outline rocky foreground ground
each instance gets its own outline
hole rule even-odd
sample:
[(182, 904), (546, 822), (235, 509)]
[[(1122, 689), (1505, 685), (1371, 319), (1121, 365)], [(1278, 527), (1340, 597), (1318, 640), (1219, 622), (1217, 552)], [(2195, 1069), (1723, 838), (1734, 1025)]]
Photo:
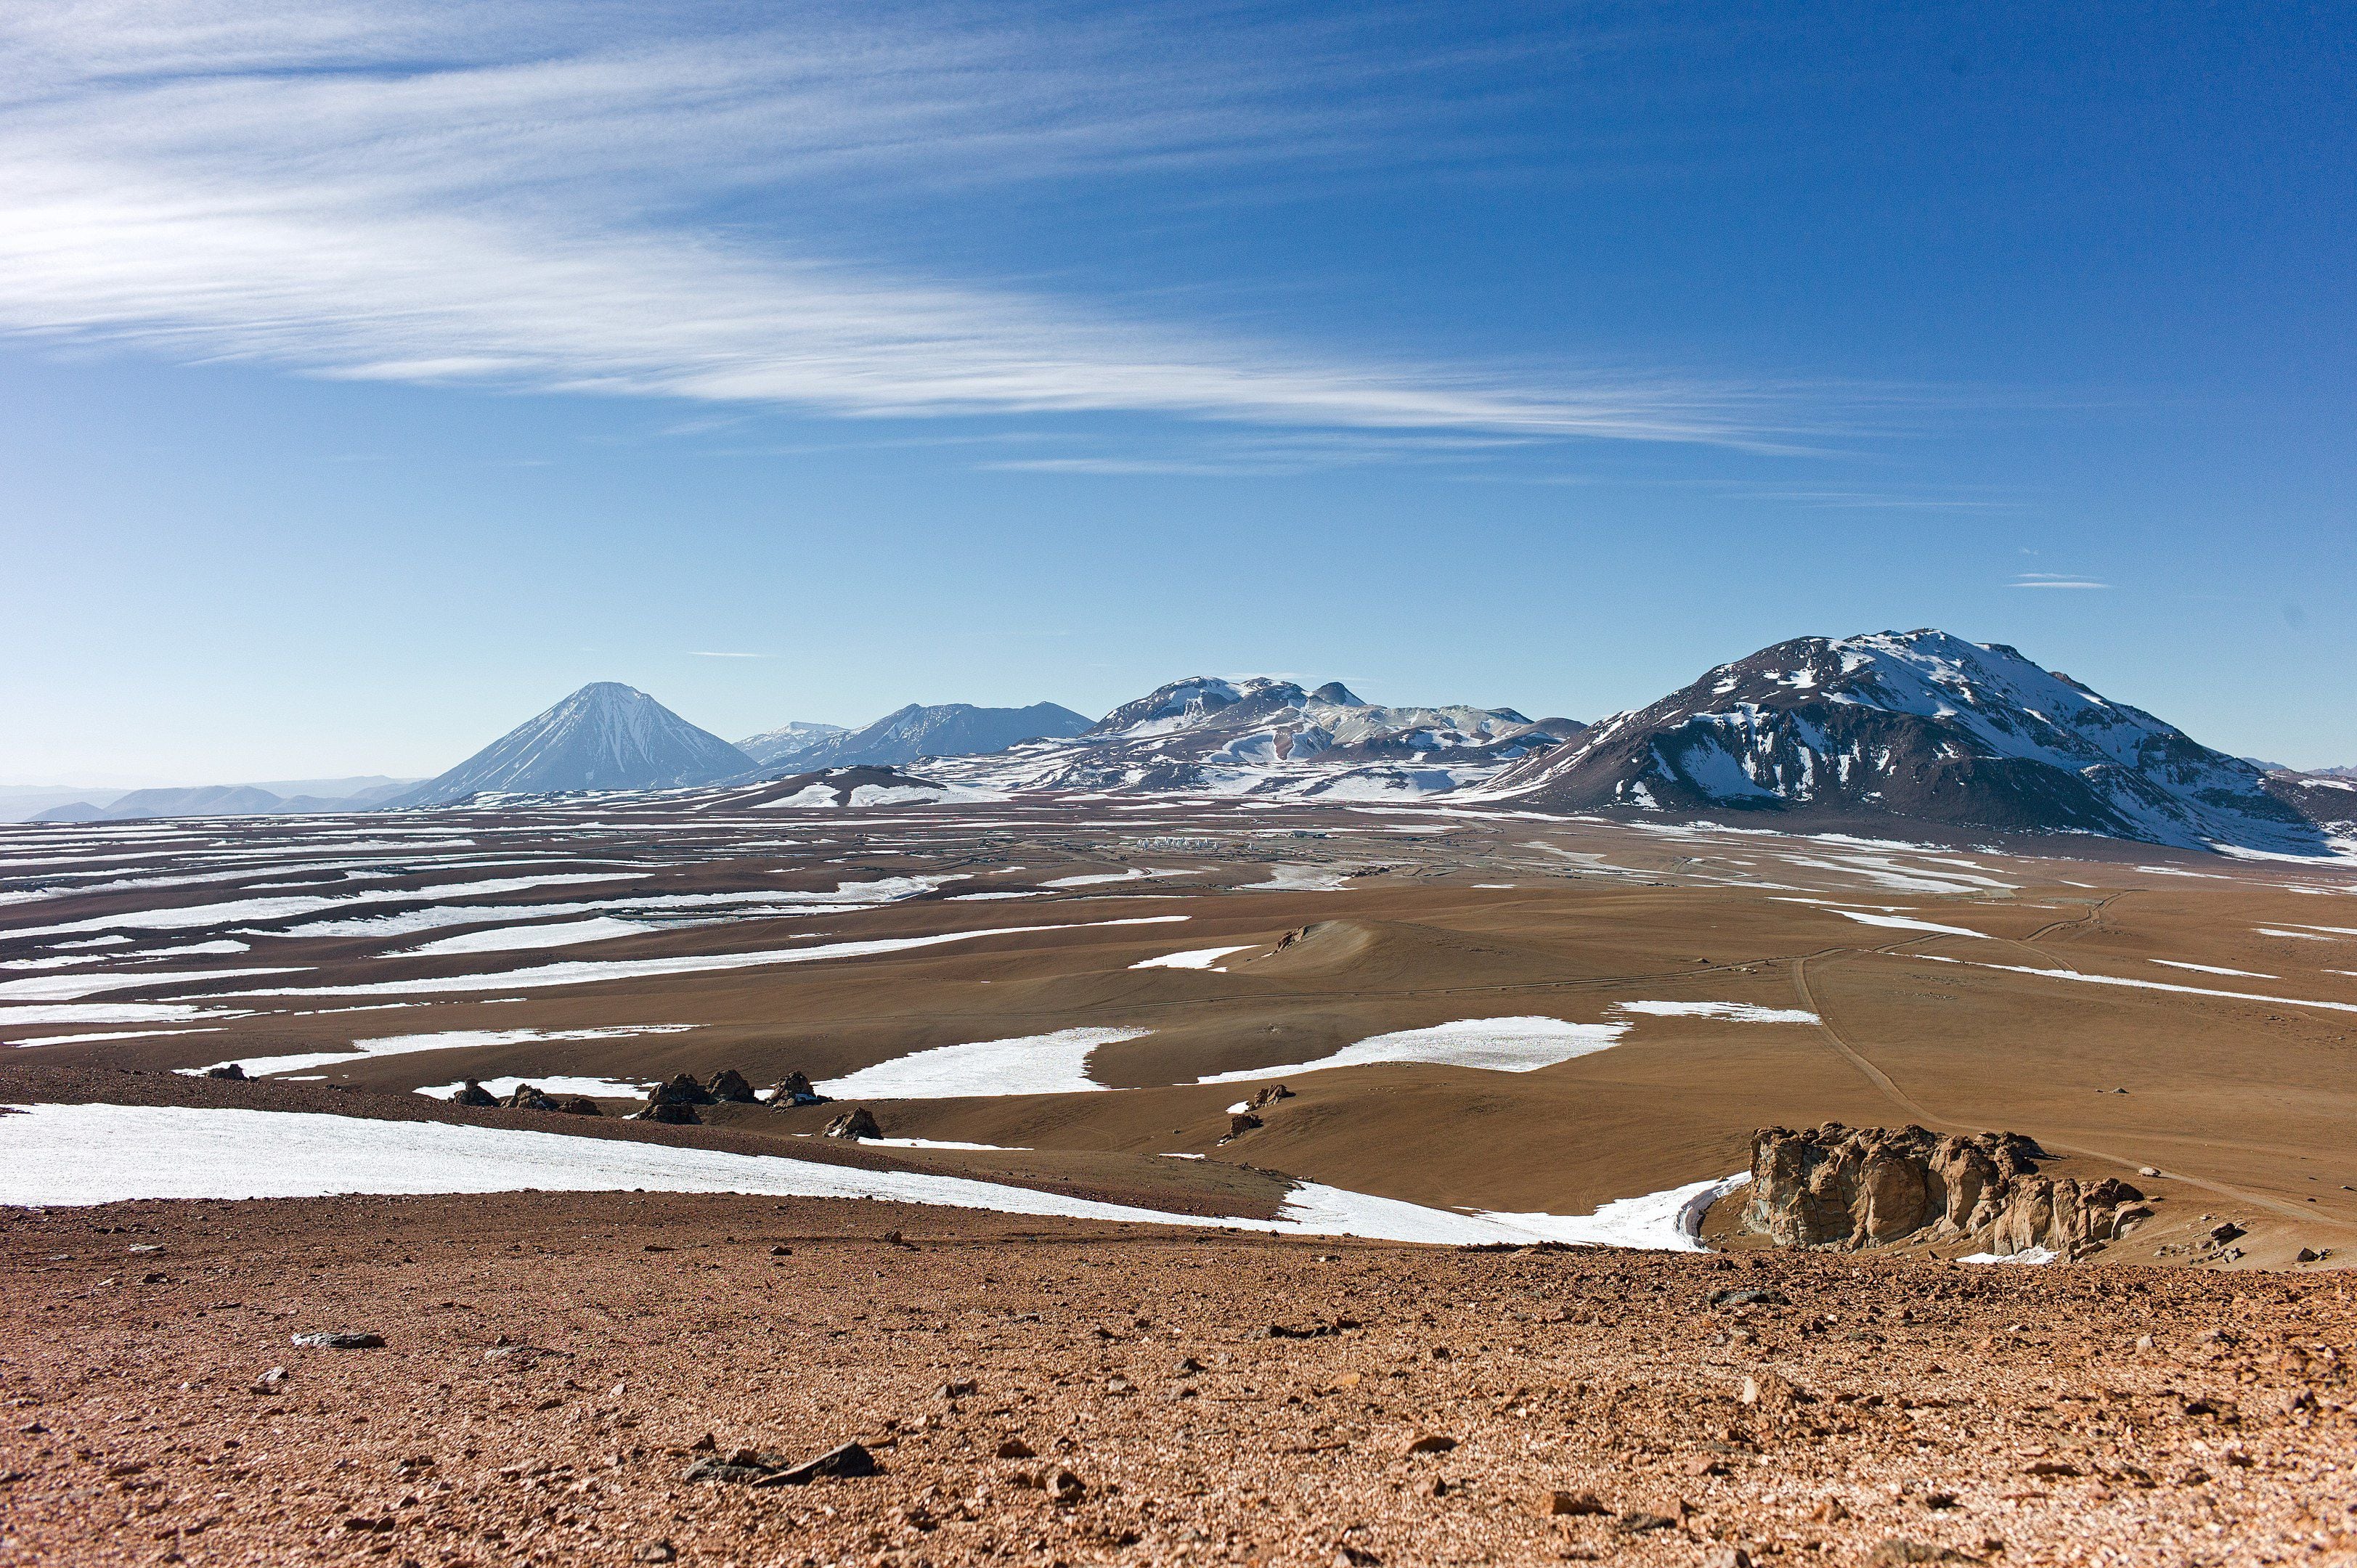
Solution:
[[(2345, 1278), (1558, 1251), (1461, 1251), (1061, 1224), (880, 1204), (642, 1194), (161, 1204), (10, 1214), (0, 1221), (1, 1563), (2327, 1563), (2357, 1559), (2357, 1292)], [(316, 1334), (361, 1337), (350, 1349), (296, 1343)]]

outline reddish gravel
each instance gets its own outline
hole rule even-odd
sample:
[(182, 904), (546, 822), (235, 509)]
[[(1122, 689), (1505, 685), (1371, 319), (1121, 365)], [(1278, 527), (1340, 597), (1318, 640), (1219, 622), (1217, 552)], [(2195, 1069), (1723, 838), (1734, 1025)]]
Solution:
[[(2330, 1563), (2357, 1555), (2352, 1287), (2345, 1280), (2114, 1268), (1989, 1269), (1892, 1261), (1469, 1252), (1049, 1223), (875, 1204), (701, 1197), (522, 1194), (516, 1197), (124, 1205), (2, 1219), (0, 1563), (1383, 1563), (1613, 1561), (1651, 1563), (1928, 1562)], [(796, 1487), (682, 1480), (708, 1433), (723, 1460), (741, 1446), (801, 1460), (856, 1438), (883, 1474)], [(377, 1333), (383, 1348), (302, 1349), (289, 1337), (316, 1329)], [(1770, 1292), (1750, 1305), (1712, 1305), (1727, 1290)]]

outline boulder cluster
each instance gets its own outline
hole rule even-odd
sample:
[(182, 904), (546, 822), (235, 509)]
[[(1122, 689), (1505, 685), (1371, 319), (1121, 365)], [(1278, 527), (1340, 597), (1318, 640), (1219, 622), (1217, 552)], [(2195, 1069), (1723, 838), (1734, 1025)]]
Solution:
[(777, 1084), (764, 1098), (740, 1070), (724, 1069), (701, 1083), (692, 1074), (680, 1073), (651, 1090), (643, 1108), (632, 1114), (632, 1118), (677, 1124), (698, 1124), (697, 1107), (726, 1103), (764, 1104), (782, 1109), (824, 1103), (827, 1098), (818, 1093), (805, 1073), (797, 1070)]
[(1750, 1185), (1743, 1216), (1744, 1227), (1784, 1247), (1854, 1250), (1872, 1246), (1968, 1239), (1992, 1253), (2011, 1254), (2042, 1247), (2068, 1259), (2098, 1248), (2151, 1214), (2139, 1190), (2111, 1177), (2087, 1183), (2038, 1175), (2037, 1160), (2049, 1157), (2032, 1139), (2018, 1133), (1936, 1134), (1922, 1127), (1851, 1128), (1830, 1122), (1815, 1130), (1762, 1129), (1754, 1134)]
[(455, 1104), (480, 1108), (500, 1107), (595, 1116), (604, 1114), (595, 1101), (586, 1096), (552, 1096), (532, 1083), (522, 1083), (505, 1098), (494, 1096), (477, 1080), (468, 1078), (453, 1099)]

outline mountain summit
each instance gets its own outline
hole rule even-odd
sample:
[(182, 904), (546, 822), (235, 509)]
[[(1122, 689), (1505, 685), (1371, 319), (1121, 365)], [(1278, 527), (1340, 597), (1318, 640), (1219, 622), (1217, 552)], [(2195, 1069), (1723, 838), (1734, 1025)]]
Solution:
[(734, 744), (758, 766), (765, 769), (789, 759), (832, 736), (845, 733), (845, 726), (804, 721), (791, 721), (782, 725), (739, 740)]
[(1167, 683), (1065, 739), (1028, 744), (959, 777), (995, 787), (1325, 795), (1339, 799), (1394, 799), (1444, 791), (1487, 778), (1506, 763), (1555, 745), (1581, 727), (1566, 720), (1532, 720), (1512, 709), (1461, 705), (1393, 707), (1365, 702), (1337, 681), (1308, 690), (1292, 682), (1267, 677), (1195, 677)]
[(1482, 793), (1575, 811), (1617, 806), (1679, 813), (1743, 811), (1828, 825), (1888, 818), (2007, 832), (2074, 832), (2193, 848), (2229, 846), (2309, 854), (2322, 851), (2318, 827), (2275, 794), (2259, 768), (2201, 746), (2154, 715), (2108, 699), (2000, 644), (1974, 644), (1940, 630), (1787, 640), (1717, 669), (1650, 706), (1604, 720), (1566, 746), (1499, 774)]
[(685, 721), (640, 691), (618, 682), (593, 682), (578, 691), (449, 770), (387, 803), (395, 807), (440, 805), (484, 792), (538, 793), (565, 790), (642, 789), (711, 783), (749, 772), (753, 761), (731, 744)]
[(970, 756), (1000, 752), (1023, 742), (1078, 735), (1091, 725), (1087, 717), (1053, 703), (1044, 702), (1023, 708), (985, 708), (964, 703), (909, 704), (861, 728), (828, 735), (785, 756), (797, 772), (843, 767), (904, 764), (927, 757)]

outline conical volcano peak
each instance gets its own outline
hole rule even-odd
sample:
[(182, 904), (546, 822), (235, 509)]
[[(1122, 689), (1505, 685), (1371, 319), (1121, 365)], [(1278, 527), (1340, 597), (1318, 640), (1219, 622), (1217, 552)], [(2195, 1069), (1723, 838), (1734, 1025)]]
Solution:
[(581, 789), (641, 789), (710, 783), (751, 771), (753, 761), (736, 747), (683, 719), (644, 693), (619, 682), (595, 682), (579, 689), (455, 768), (391, 803), (399, 806), (444, 804), (480, 793), (541, 793)]

